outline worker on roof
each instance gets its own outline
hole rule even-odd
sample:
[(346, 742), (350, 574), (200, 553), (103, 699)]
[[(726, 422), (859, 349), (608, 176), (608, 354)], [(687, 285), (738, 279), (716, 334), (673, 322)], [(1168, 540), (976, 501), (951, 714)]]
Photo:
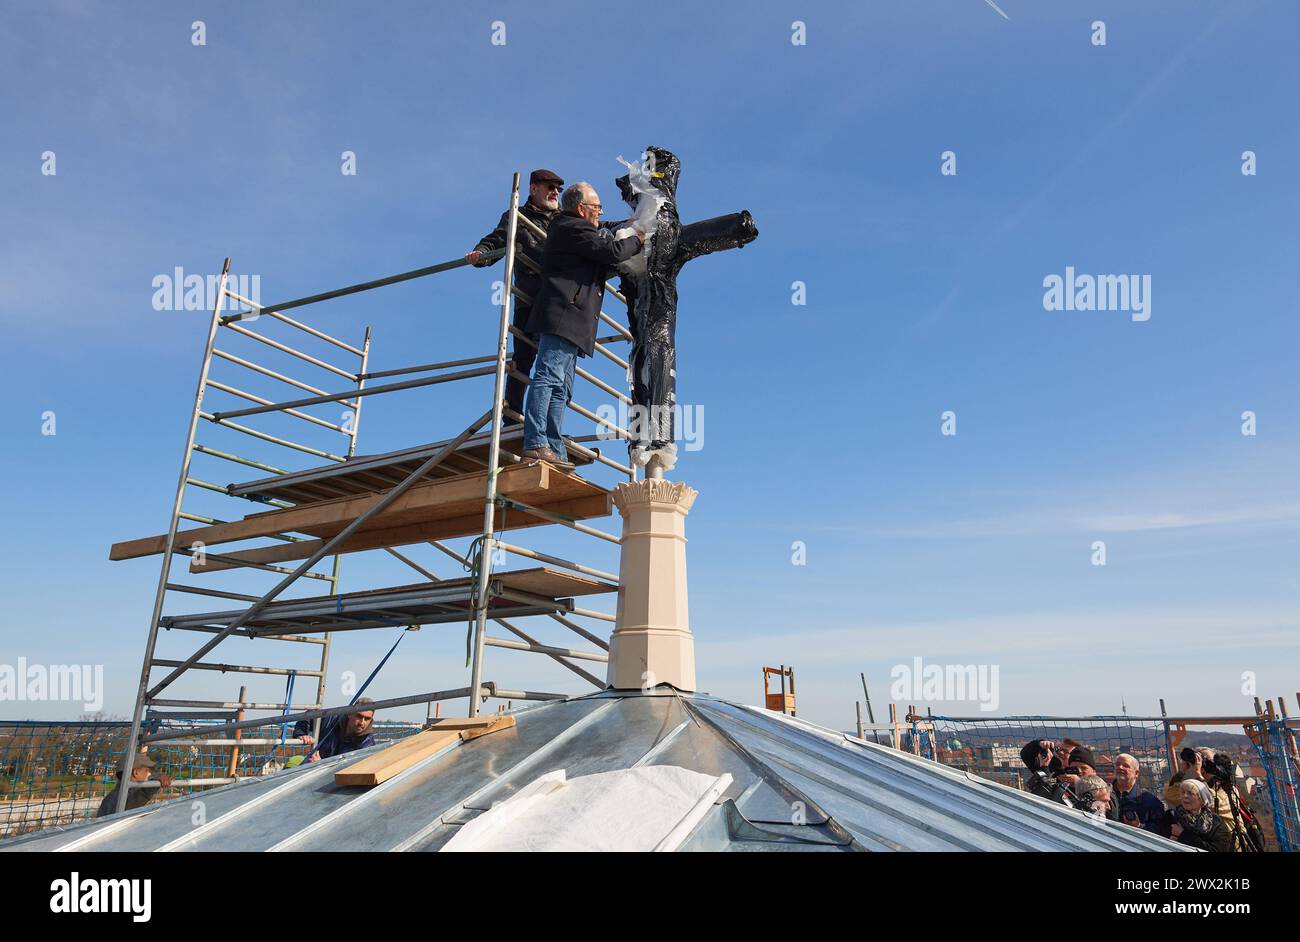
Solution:
[[(305, 761), (312, 762), (362, 749), (376, 744), (373, 729), (374, 709), (367, 709), (362, 705), (374, 702), (370, 698), (362, 697), (354, 704), (357, 708), (354, 712), (329, 717), (324, 721), (319, 745), (307, 755)], [(294, 726), (294, 735), (300, 738), (306, 745), (312, 745), (314, 740), (311, 734), (312, 720), (301, 720)]]
[[(534, 265), (517, 258), (514, 273), (514, 284), (529, 300), (515, 299), (513, 323), (517, 329), (524, 331), (540, 284), (541, 248), (544, 239), (521, 222), (516, 228), (516, 251)], [(520, 209), (521, 214), (546, 232), (559, 210), (559, 197), (565, 181), (552, 171), (538, 168), (530, 174), (529, 198)], [(510, 211), (506, 210), (494, 230), (483, 237), (464, 258), (476, 267), (486, 267), (496, 262), (484, 260), (487, 254), (504, 248), (507, 242)], [(526, 376), (530, 375), (536, 354), (536, 347), (514, 338), (512, 355), (515, 370)], [(526, 382), (508, 375), (505, 398), (506, 406), (516, 413), (523, 414)], [(503, 425), (518, 424), (519, 420), (505, 415)], [(530, 335), (534, 345), (538, 338)]]
[[(130, 788), (124, 810), (131, 810), (144, 806), (160, 794), (162, 789), (170, 786), (173, 778), (160, 772), (157, 776), (160, 788), (127, 786)], [(146, 752), (140, 752), (133, 763), (130, 780), (132, 784), (148, 782), (153, 775), (153, 771), (156, 765)], [(118, 782), (102, 801), (96, 813), (96, 818), (103, 817), (115, 813), (120, 790), (123, 786), (121, 780), (127, 763), (125, 759), (117, 771)]]

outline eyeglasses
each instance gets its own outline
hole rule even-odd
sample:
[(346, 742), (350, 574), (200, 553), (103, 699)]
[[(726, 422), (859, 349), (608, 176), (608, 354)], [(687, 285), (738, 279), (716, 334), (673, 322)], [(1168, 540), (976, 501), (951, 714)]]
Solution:
[(562, 190), (562, 185), (558, 183), (551, 182), (544, 185), (549, 190), (553, 190), (558, 191)]
[(603, 209), (602, 204), (598, 203), (584, 203), (580, 205), (586, 206), (595, 210), (599, 214), (603, 214)]

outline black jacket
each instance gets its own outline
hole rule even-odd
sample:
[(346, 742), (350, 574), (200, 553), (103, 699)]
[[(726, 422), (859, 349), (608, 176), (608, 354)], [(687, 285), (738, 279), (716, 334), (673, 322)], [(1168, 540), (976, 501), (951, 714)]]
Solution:
[(588, 357), (592, 354), (597, 331), (598, 314), (604, 297), (604, 284), (613, 266), (635, 255), (642, 247), (641, 239), (634, 235), (616, 240), (612, 228), (595, 226), (575, 214), (561, 213), (552, 220), (543, 249), (541, 284), (536, 295), (526, 329), (532, 335), (555, 334), (574, 344)]
[[(129, 791), (124, 811), (134, 810), (145, 805), (161, 794), (162, 788), (134, 788)], [(96, 818), (102, 817), (116, 813), (116, 806), (122, 784), (120, 780), (111, 791), (106, 795), (97, 809)]]
[(1046, 768), (1039, 767), (1038, 750), (1038, 740), (1031, 740), (1022, 747), (1020, 755), (1029, 772), (1025, 787), (1029, 792), (1049, 800), (1072, 806), (1075, 802), (1073, 794), (1068, 785), (1056, 778), (1063, 770), (1060, 760), (1053, 756)]
[[(522, 223), (517, 226), (516, 243), (518, 252), (540, 267), (544, 240)], [(474, 250), (486, 253), (505, 248), (508, 236), (509, 214), (508, 209), (501, 217), (496, 227), (479, 241)], [(540, 283), (540, 278), (535, 269), (517, 258), (515, 270), (515, 283), (519, 290), (534, 298)], [(536, 208), (529, 199), (520, 208), (520, 212), (545, 232), (559, 212)], [(480, 262), (474, 267), (487, 267), (496, 263), (494, 259), (490, 262)]]
[(1233, 849), (1232, 834), (1212, 809), (1205, 809), (1195, 817), (1180, 806), (1169, 810), (1165, 814), (1158, 831), (1161, 835), (1172, 839), (1171, 825), (1176, 822), (1182, 829), (1180, 836), (1176, 839), (1179, 843), (1211, 852), (1228, 852)]

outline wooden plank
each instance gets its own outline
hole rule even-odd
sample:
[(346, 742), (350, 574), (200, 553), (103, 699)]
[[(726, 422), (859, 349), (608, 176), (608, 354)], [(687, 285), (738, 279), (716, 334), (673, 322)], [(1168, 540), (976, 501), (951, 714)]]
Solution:
[(468, 742), (479, 737), (514, 727), (516, 723), (515, 717), (510, 714), (498, 714), (493, 721), (484, 726), (464, 729), (459, 734), (462, 741)]
[(382, 783), (459, 740), (464, 741), (516, 726), (514, 715), (500, 715), (489, 717), (437, 719), (421, 732), (406, 738), (362, 760), (336, 772), (335, 781), (336, 785), (371, 787)]
[(435, 730), (417, 733), (337, 772), (335, 776), (335, 784), (350, 786), (376, 786), (460, 739), (460, 732), (456, 730)]
[[(382, 499), (382, 494), (373, 493), (356, 497), (347, 497), (252, 515), (241, 520), (190, 529), (177, 534), (177, 546), (187, 546), (197, 541), (210, 546), (228, 542), (292, 532), (309, 532), (314, 528), (337, 525), (336, 533)], [(388, 518), (416, 509), (435, 515), (440, 507), (455, 506), (478, 499), (480, 507), (486, 491), (486, 471), (417, 484), (404, 494), (373, 522), (381, 526)], [(546, 492), (554, 469), (541, 461), (502, 468), (498, 478), (498, 491), (508, 496), (512, 492)], [(161, 553), (166, 547), (166, 534), (114, 544), (110, 551), (110, 559), (119, 560)], [(567, 474), (591, 489), (597, 486)]]
[(494, 716), (462, 717), (455, 717), (437, 718), (426, 724), (425, 729), (452, 730), (460, 731), (470, 729), (476, 729), (488, 727), (497, 721), (498, 717)]
[[(348, 538), (336, 551), (341, 554), (481, 534), (483, 523), (482, 500), (480, 496), (477, 509), (464, 516), (407, 524), (390, 528), (364, 529)], [(253, 549), (222, 553), (223, 559), (206, 558), (200, 568), (197, 559), (191, 558), (190, 573), (205, 573), (240, 568), (240, 564), (229, 560), (267, 564), (307, 558), (325, 543), (323, 539), (258, 547)], [(530, 501), (541, 509), (579, 519), (601, 518), (612, 513), (612, 499), (608, 493), (554, 503), (548, 500)], [(511, 510), (504, 519), (510, 531), (552, 524), (549, 520), (518, 510)], [(495, 520), (499, 528), (503, 519), (498, 510)]]
[(554, 598), (598, 594), (618, 591), (616, 585), (575, 573), (544, 567), (525, 570), (493, 573), (493, 578), (498, 579), (509, 588)]

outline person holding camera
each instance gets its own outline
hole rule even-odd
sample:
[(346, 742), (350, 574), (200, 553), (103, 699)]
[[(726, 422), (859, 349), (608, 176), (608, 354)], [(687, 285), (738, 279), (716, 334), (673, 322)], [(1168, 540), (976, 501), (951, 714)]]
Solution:
[(1020, 751), (1020, 755), (1030, 774), (1026, 787), (1029, 792), (1051, 801), (1073, 806), (1076, 802), (1069, 786), (1073, 780), (1065, 781), (1060, 778), (1065, 769), (1065, 759), (1056, 742), (1044, 739), (1028, 741)]
[(1264, 838), (1254, 814), (1235, 784), (1236, 766), (1230, 756), (1203, 747), (1197, 750), (1201, 758), (1202, 775), (1213, 796), (1215, 810), (1230, 836), (1231, 845), (1228, 849), (1237, 852), (1262, 852), (1265, 848)]
[(1113, 792), (1119, 820), (1129, 825), (1153, 832), (1157, 832), (1166, 809), (1160, 799), (1144, 789), (1138, 783), (1140, 765), (1135, 757), (1124, 752), (1115, 758)]

